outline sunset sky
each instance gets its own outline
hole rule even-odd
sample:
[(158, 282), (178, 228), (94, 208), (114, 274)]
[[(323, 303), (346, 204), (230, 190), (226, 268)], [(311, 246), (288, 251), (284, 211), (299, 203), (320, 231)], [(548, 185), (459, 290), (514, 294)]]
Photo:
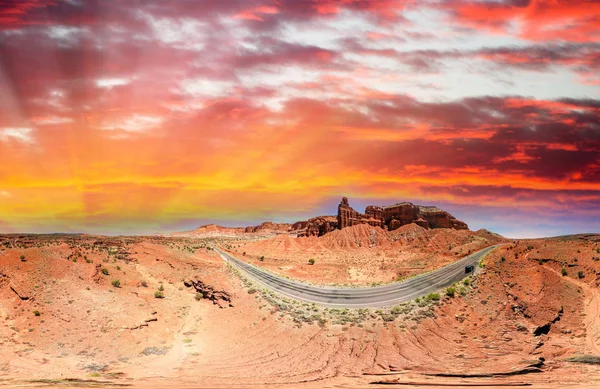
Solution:
[(396, 1), (384, 0), (226, 0), (170, 1), (0, 0), (0, 232), (79, 232), (131, 234), (188, 230), (212, 221), (225, 225), (248, 225), (270, 220), (291, 222), (322, 214), (335, 214), (341, 196), (347, 196), (356, 209), (405, 201), (444, 208), (474, 229), (485, 228), (510, 237), (550, 236), (577, 232), (600, 232), (600, 2), (593, 0), (479, 0)]

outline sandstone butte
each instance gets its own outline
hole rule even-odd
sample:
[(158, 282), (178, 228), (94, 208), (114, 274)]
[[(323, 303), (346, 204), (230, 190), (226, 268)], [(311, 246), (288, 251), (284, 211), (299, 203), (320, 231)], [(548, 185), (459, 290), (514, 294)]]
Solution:
[(360, 213), (351, 207), (347, 198), (343, 197), (338, 207), (337, 217), (331, 216), (322, 216), (295, 223), (291, 229), (297, 231), (298, 236), (321, 236), (335, 229), (341, 229), (361, 224), (366, 224), (386, 229), (392, 231), (408, 224), (414, 223), (426, 229), (443, 228), (450, 228), (458, 230), (467, 230), (468, 226), (465, 222), (458, 220), (451, 214), (434, 206), (423, 206), (405, 202), (383, 207), (372, 205), (367, 206), (364, 213)]
[(257, 226), (241, 227), (223, 227), (212, 224), (199, 227), (197, 230), (186, 233), (178, 233), (174, 235), (206, 235), (227, 233), (234, 234), (246, 233), (257, 234), (294, 234), (299, 237), (316, 236), (322, 236), (335, 230), (362, 224), (366, 224), (392, 231), (409, 224), (413, 223), (426, 229), (447, 228), (458, 230), (468, 230), (467, 224), (457, 219), (448, 212), (433, 206), (416, 205), (409, 202), (403, 202), (388, 206), (379, 206), (371, 205), (367, 206), (363, 214), (351, 208), (347, 197), (343, 197), (338, 207), (337, 216), (319, 216), (303, 221), (299, 221), (292, 224), (267, 221)]

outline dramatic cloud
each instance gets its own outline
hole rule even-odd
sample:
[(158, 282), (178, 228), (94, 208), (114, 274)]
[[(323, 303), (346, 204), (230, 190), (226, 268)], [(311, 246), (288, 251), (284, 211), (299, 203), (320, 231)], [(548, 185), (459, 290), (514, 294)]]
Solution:
[(0, 1), (0, 231), (58, 231), (143, 232), (191, 228), (205, 220), (224, 220), (226, 224), (258, 222), (265, 219), (294, 220), (334, 210), (339, 197), (346, 194), (362, 202), (381, 203), (405, 200), (443, 205), (476, 228), (483, 227), (515, 236), (600, 230), (600, 10), (596, 1), (456, 1), (278, 0), (144, 2), (61, 0)]

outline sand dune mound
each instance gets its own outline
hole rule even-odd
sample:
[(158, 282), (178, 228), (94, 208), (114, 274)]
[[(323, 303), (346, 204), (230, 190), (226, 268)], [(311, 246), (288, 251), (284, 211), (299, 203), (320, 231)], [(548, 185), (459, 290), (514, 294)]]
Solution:
[(405, 243), (415, 241), (427, 242), (429, 235), (428, 230), (414, 223), (410, 223), (390, 232), (389, 233), (390, 238), (395, 241), (399, 240)]
[(379, 227), (375, 227), (364, 224), (354, 226), (345, 228), (341, 230), (335, 230), (319, 238), (319, 242), (326, 248), (330, 249), (372, 247), (378, 247), (390, 244), (390, 240), (386, 231)]

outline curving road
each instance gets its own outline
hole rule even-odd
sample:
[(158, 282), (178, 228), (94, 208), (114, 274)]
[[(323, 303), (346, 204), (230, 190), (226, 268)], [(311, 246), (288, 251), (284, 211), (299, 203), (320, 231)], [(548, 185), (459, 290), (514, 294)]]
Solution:
[(221, 249), (215, 248), (222, 258), (246, 273), (249, 277), (282, 294), (295, 299), (335, 307), (361, 308), (366, 307), (381, 307), (390, 306), (411, 300), (429, 293), (437, 291), (463, 279), (468, 275), (465, 271), (465, 266), (472, 265), (477, 269), (479, 260), (500, 245), (494, 245), (479, 251), (453, 263), (431, 272), (417, 276), (401, 282), (381, 286), (365, 288), (348, 288), (316, 286), (279, 277), (244, 262)]

